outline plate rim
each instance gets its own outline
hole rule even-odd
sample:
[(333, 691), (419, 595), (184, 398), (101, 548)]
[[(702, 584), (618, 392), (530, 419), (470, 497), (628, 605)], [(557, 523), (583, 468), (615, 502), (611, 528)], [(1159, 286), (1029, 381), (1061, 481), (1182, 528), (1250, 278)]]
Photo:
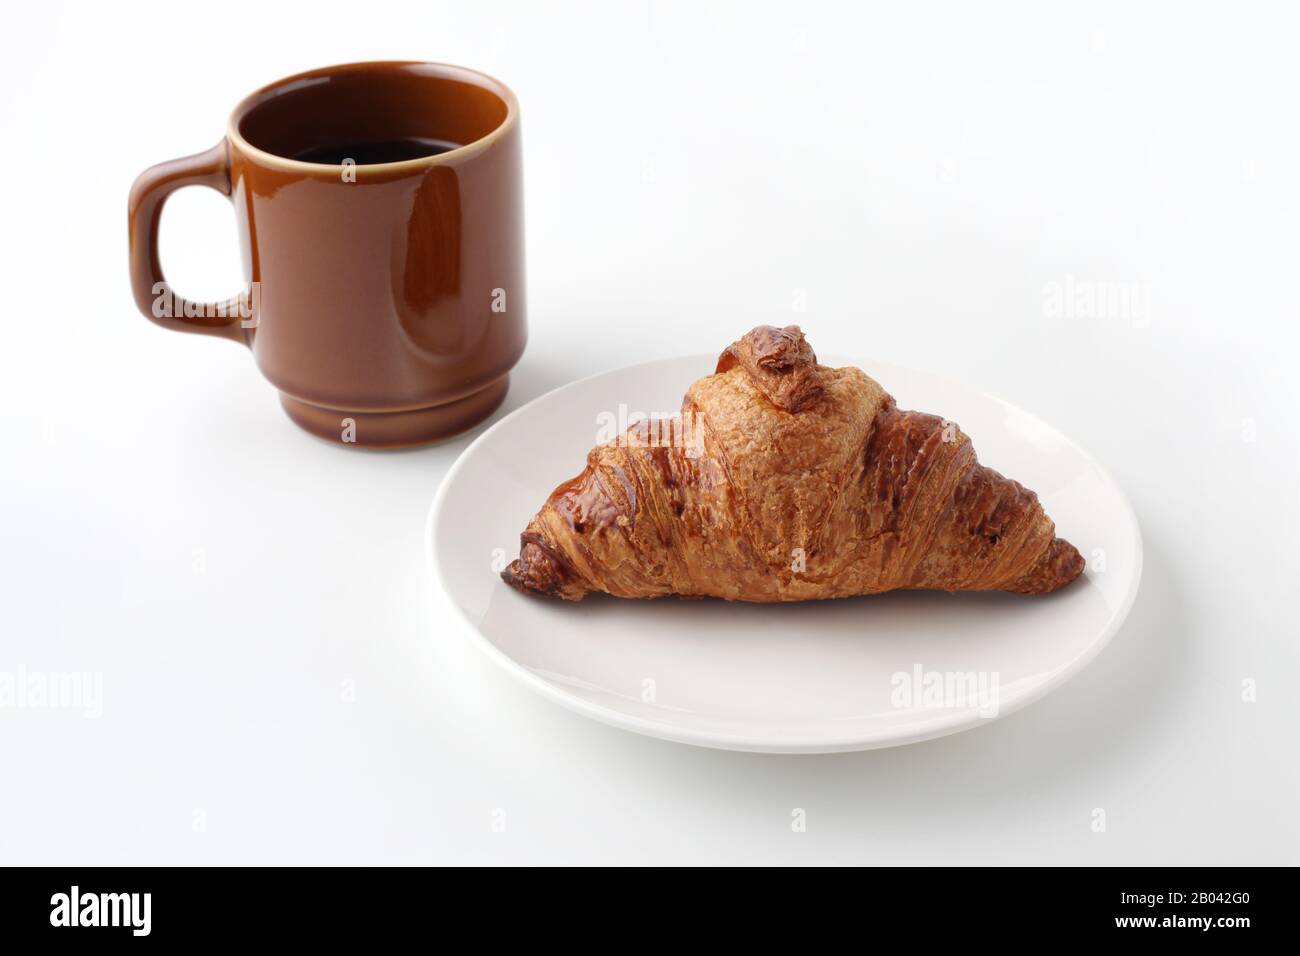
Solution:
[[(535, 692), (570, 711), (620, 729), (671, 742), (732, 751), (781, 754), (810, 754), (855, 752), (914, 744), (991, 724), (1025, 708), (1059, 688), (1082, 671), (1105, 649), (1126, 621), (1140, 587), (1144, 561), (1143, 541), (1139, 523), (1127, 495), (1103, 465), (1073, 438), (1020, 406), (980, 389), (972, 389), (958, 379), (877, 360), (874, 364), (915, 372), (994, 401), (1028, 417), (1060, 437), (1095, 468), (1116, 493), (1123, 510), (1134, 549), (1134, 569), (1129, 586), (1098, 640), (1032, 689), (999, 706), (996, 717), (986, 718), (958, 709), (907, 733), (847, 734), (843, 737), (775, 738), (715, 732), (671, 725), (622, 712), (571, 694), (514, 659), (486, 637), (452, 595), (438, 558), (435, 544), (439, 518), (449, 488), (476, 448), (509, 422), (549, 397), (581, 386), (593, 380), (659, 364), (701, 360), (705, 365), (712, 360), (709, 352), (647, 360), (597, 372), (550, 389), (520, 406), (484, 430), (452, 462), (436, 491), (425, 520), (424, 547), (427, 566), (434, 588), (435, 600), (452, 612), (452, 618), (486, 657)], [(859, 360), (828, 352), (827, 358), (846, 361), (860, 368)]]

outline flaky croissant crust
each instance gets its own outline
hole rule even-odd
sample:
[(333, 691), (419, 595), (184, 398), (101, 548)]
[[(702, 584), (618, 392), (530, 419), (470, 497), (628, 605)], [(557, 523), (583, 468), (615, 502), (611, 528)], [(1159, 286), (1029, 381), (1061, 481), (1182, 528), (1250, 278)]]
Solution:
[(1078, 577), (1085, 564), (1075, 547), (1059, 538), (1033, 492), (979, 463), (969, 438), (944, 418), (897, 408), (891, 396), (859, 369), (821, 367), (799, 327), (754, 329), (722, 353), (715, 372), (689, 386), (675, 431), (644, 420), (589, 453), (586, 470), (558, 487), (521, 535), (520, 555), (501, 576), (519, 590), (577, 601), (594, 590), (629, 598), (712, 596), (749, 602), (785, 602), (885, 592), (892, 589), (999, 590), (1035, 594), (1053, 591)]

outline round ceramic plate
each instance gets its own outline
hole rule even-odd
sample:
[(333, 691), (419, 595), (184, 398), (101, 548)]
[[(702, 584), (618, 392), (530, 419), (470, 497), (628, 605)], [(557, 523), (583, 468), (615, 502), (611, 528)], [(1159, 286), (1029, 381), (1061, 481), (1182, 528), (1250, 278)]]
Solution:
[(1100, 466), (1068, 438), (1035, 417), (1003, 401), (933, 375), (871, 362), (823, 356), (823, 365), (858, 365), (896, 397), (899, 406), (948, 416), (970, 436), (981, 461), (1035, 490), (1061, 535), (1074, 543), (1089, 562), (1084, 577), (1052, 595), (1033, 597), (996, 593), (909, 592), (785, 605), (757, 605), (671, 598), (640, 602), (593, 594), (577, 604), (525, 595), (508, 587), (496, 573), (518, 554), (519, 533), (559, 483), (583, 470), (589, 448), (608, 437), (610, 421), (677, 411), (688, 384), (713, 371), (716, 355), (650, 362), (577, 381), (536, 399), (487, 429), (454, 463), (433, 502), (427, 531), (430, 565), (437, 589), (480, 648), (515, 678), (559, 704), (611, 725), (678, 742), (740, 750), (772, 752), (835, 752), (899, 745), (968, 729), (1021, 708), (1057, 687), (1090, 663), (1121, 625), (1138, 589), (1142, 557), (1139, 529), (1125, 497)]

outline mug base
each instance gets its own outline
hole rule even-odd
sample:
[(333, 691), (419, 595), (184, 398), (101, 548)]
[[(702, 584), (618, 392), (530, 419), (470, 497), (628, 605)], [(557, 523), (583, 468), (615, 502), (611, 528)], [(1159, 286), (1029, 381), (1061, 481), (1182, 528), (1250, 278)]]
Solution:
[(291, 420), (309, 433), (337, 444), (374, 448), (400, 448), (418, 446), (451, 438), (481, 423), (500, 406), (508, 390), (509, 379), (506, 375), (477, 392), (452, 402), (418, 409), (393, 412), (352, 412), (310, 404), (281, 393), (281, 403)]

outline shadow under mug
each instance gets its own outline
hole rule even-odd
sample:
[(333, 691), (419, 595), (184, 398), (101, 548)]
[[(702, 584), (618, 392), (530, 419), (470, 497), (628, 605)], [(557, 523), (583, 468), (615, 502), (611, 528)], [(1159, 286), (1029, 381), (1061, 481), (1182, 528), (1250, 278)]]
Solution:
[[(499, 406), (526, 341), (521, 149), (517, 99), (505, 85), (483, 74), (455, 66), (410, 62), (373, 62), (325, 68), (297, 75), (261, 88), (235, 107), (224, 140), (206, 152), (154, 166), (137, 178), (129, 199), (130, 269), (135, 303), (148, 318), (167, 328), (229, 338), (248, 345), (292, 420), (311, 433), (333, 441), (364, 446), (408, 446), (448, 437), (480, 423)], [(191, 185), (208, 185), (231, 198), (236, 212), (246, 289), (225, 303), (196, 303), (172, 294), (160, 266), (157, 235), (163, 203), (174, 190)], [(408, 141), (413, 138), (457, 144), (448, 151), (394, 162), (333, 164), (293, 159), (307, 152), (359, 144)]]

